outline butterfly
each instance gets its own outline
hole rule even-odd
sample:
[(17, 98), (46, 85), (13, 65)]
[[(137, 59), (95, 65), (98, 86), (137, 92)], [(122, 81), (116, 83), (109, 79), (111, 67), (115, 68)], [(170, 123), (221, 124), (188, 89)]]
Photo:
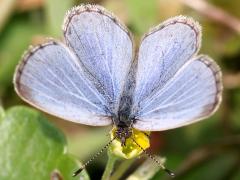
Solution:
[(22, 60), (17, 67), (14, 76), (14, 84), (17, 94), (25, 101), (43, 111), (66, 120), (92, 126), (105, 126), (113, 124), (115, 128), (115, 138), (119, 140), (122, 146), (126, 145), (126, 140), (132, 137), (133, 129), (144, 131), (159, 131), (171, 129), (187, 125), (201, 120), (210, 116), (218, 109), (222, 95), (222, 77), (220, 68), (208, 55), (197, 55), (201, 44), (201, 26), (191, 18), (182, 16), (173, 17), (151, 29), (142, 37), (139, 47), (135, 48), (132, 35), (125, 26), (110, 12), (98, 5), (81, 5), (71, 9), (66, 15), (63, 25), (64, 43), (53, 39), (45, 43), (30, 49), (24, 54)]

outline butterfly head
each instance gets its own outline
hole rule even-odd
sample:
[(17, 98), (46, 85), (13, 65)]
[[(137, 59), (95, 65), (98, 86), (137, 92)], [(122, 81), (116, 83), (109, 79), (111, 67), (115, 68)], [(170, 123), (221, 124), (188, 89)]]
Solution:
[[(131, 127), (121, 127), (117, 126), (112, 129), (110, 133), (113, 140), (111, 145), (110, 146), (110, 151), (117, 156), (122, 158), (129, 159), (133, 158), (139, 155), (144, 151), (141, 150), (143, 149), (147, 149), (150, 145), (149, 134), (151, 133), (147, 132), (140, 131)], [(136, 144), (136, 141), (142, 148), (142, 149)]]
[(120, 140), (121, 144), (121, 146), (126, 146), (126, 140), (132, 136), (132, 128), (130, 127), (126, 127), (122, 126), (124, 127), (117, 127), (116, 132), (115, 130), (115, 135), (118, 140)]

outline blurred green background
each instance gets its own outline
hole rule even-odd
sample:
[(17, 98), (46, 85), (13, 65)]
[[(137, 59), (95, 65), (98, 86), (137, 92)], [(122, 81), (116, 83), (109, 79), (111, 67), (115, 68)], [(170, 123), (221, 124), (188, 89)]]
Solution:
[[(3, 107), (7, 109), (13, 106), (23, 104), (27, 106), (15, 93), (12, 82), (13, 74), (15, 67), (24, 51), (27, 50), (28, 46), (43, 42), (46, 37), (62, 38), (62, 32), (61, 27), (66, 10), (73, 6), (82, 3), (97, 3), (109, 9), (125, 23), (135, 36), (136, 43), (138, 43), (141, 35), (151, 27), (156, 25), (167, 18), (181, 14), (190, 16), (199, 21), (203, 28), (203, 36), (202, 47), (200, 53), (207, 54), (216, 60), (221, 67), (223, 72), (223, 80), (224, 88), (223, 101), (220, 108), (216, 114), (207, 120), (185, 127), (162, 132), (152, 133), (150, 152), (167, 157), (166, 166), (177, 173), (177, 179), (240, 179), (240, 0), (234, 0), (229, 1), (223, 0), (210, 0), (206, 1), (200, 0), (136, 0), (94, 0), (90, 1), (78, 0), (0, 0), (0, 100)], [(78, 157), (82, 161), (86, 161), (106, 143), (109, 139), (108, 133), (112, 127), (102, 128), (90, 127), (69, 122), (45, 114), (52, 122), (64, 132), (68, 142), (68, 151)], [(100, 178), (107, 160), (107, 155), (105, 154), (97, 159), (87, 168), (90, 176), (94, 179)], [(151, 179), (168, 179), (161, 170)], [(125, 175), (126, 178), (135, 168), (141, 162), (136, 162)]]

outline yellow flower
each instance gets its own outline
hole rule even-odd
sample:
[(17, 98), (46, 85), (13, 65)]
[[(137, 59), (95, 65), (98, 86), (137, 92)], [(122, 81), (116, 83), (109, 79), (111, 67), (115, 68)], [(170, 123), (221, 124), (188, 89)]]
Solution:
[[(120, 140), (116, 138), (112, 143), (110, 147), (110, 151), (115, 155), (126, 159), (130, 159), (135, 157), (141, 154), (142, 153), (142, 149), (131, 139), (134, 139), (144, 150), (147, 149), (150, 145), (150, 143), (148, 135), (151, 133), (149, 132), (144, 132), (134, 129), (133, 129), (131, 137), (129, 137), (126, 141), (126, 145), (124, 146), (121, 145), (121, 141)], [(112, 140), (115, 136), (116, 128), (113, 128), (110, 132)]]

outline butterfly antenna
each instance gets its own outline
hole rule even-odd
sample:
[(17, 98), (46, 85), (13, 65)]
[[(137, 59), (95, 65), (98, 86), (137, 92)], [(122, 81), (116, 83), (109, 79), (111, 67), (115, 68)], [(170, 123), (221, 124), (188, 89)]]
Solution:
[(90, 163), (96, 158), (105, 150), (107, 149), (112, 142), (116, 137), (115, 137), (112, 139), (99, 151), (86, 162), (82, 165), (82, 167), (75, 171), (72, 176), (74, 177), (81, 173), (82, 171), (83, 170), (84, 170), (89, 163)]
[(172, 171), (168, 169), (156, 158), (149, 153), (136, 142), (134, 138), (133, 140), (132, 136), (131, 138), (138, 147), (151, 159), (160, 166), (162, 170), (164, 170), (167, 174), (173, 178), (174, 176), (175, 178), (175, 175)]

